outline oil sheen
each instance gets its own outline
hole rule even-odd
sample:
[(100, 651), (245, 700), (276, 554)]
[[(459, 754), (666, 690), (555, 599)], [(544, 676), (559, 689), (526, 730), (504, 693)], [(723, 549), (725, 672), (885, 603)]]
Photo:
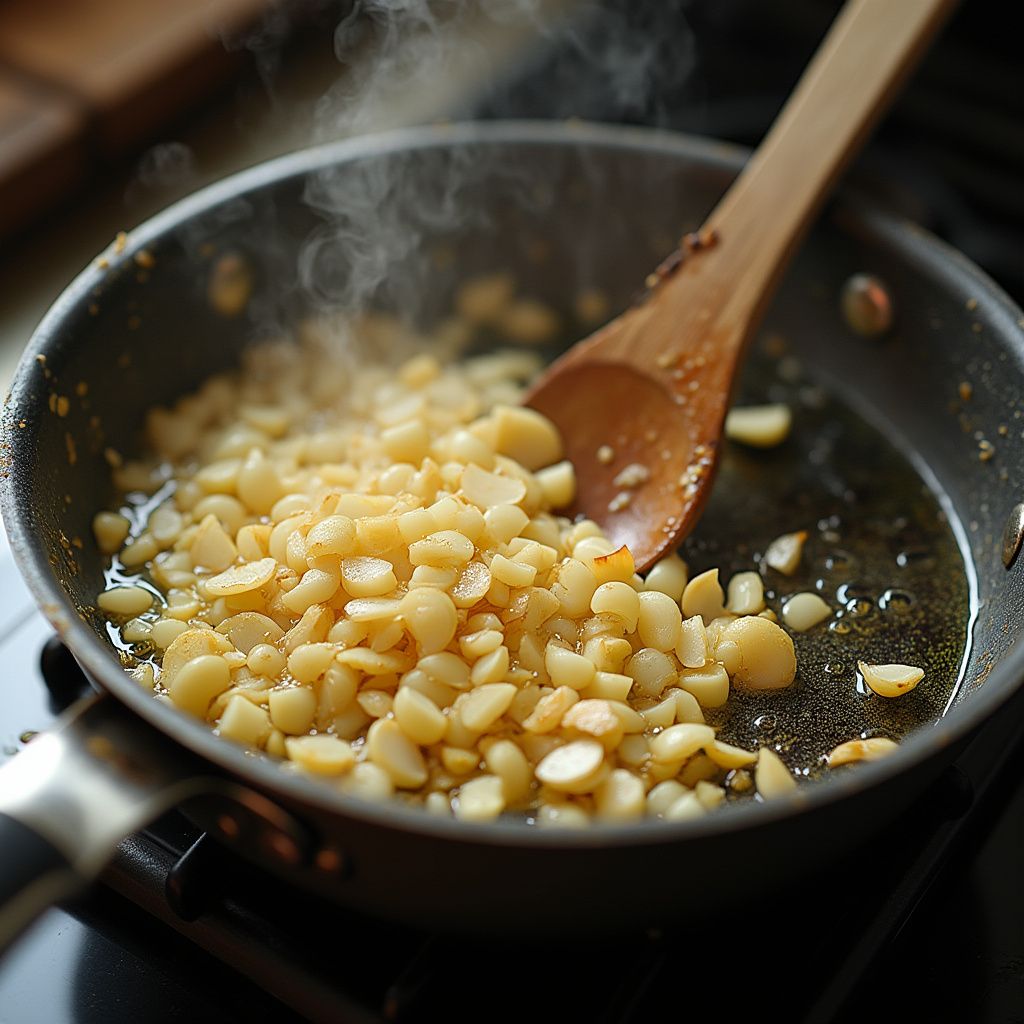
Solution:
[[(958, 682), (968, 650), (972, 595), (964, 560), (942, 504), (898, 447), (836, 396), (805, 379), (799, 364), (792, 358), (769, 359), (762, 353), (752, 356), (741, 394), (742, 405), (783, 400), (794, 412), (790, 438), (773, 450), (754, 450), (727, 442), (708, 508), (681, 552), (694, 573), (718, 565), (724, 583), (732, 573), (760, 567), (768, 606), (779, 615), (787, 597), (805, 590), (819, 594), (833, 609), (832, 617), (805, 632), (793, 634), (798, 666), (794, 686), (782, 691), (752, 692), (734, 689), (727, 706), (706, 716), (721, 729), (722, 738), (745, 748), (773, 747), (794, 770), (813, 776), (824, 770), (823, 757), (839, 743), (857, 737), (886, 736), (896, 740), (942, 717)], [(893, 700), (873, 694), (858, 675), (857, 662), (910, 664), (925, 669), (924, 679), (913, 691)], [(785, 576), (762, 564), (761, 555), (775, 536), (800, 530), (808, 534), (801, 561), (793, 575)]]
[[(806, 379), (794, 358), (771, 358), (762, 351), (751, 354), (739, 403), (785, 402), (794, 412), (790, 437), (775, 450), (754, 450), (727, 441), (710, 501), (695, 532), (681, 550), (692, 574), (718, 566), (723, 587), (733, 573), (761, 568), (767, 604), (778, 616), (787, 597), (805, 591), (818, 593), (833, 610), (830, 618), (805, 632), (793, 634), (798, 666), (795, 684), (782, 691), (752, 692), (734, 688), (725, 708), (705, 712), (709, 723), (719, 728), (721, 738), (744, 748), (772, 747), (798, 773), (812, 777), (825, 772), (824, 756), (838, 744), (857, 737), (884, 736), (896, 739), (941, 717), (956, 687), (967, 654), (972, 596), (963, 558), (941, 503), (897, 446), (834, 395)], [(857, 662), (911, 664), (925, 669), (924, 680), (910, 693), (893, 700), (874, 695), (858, 676)], [(761, 555), (776, 536), (801, 530), (808, 534), (799, 568), (788, 577), (763, 565)], [(174, 492), (170, 479), (155, 495), (129, 494), (121, 511), (131, 519), (135, 536), (152, 510)], [(124, 643), (117, 628), (104, 620), (107, 634), (127, 666), (158, 659), (152, 647)], [(159, 591), (144, 575), (124, 568), (115, 556), (106, 573), (106, 584), (131, 583)]]

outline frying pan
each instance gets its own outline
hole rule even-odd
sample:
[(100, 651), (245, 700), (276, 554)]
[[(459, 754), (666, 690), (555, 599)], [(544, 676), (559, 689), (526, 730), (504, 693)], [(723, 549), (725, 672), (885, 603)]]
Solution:
[[(98, 690), (0, 770), (0, 922), (8, 939), (44, 907), (97, 874), (122, 837), (174, 804), (248, 858), (337, 904), (432, 927), (524, 934), (656, 926), (753, 897), (883, 830), (931, 782), (975, 728), (1009, 698), (1024, 674), (1022, 569), (1004, 567), (999, 543), (1021, 479), (1020, 412), (1024, 367), (1020, 311), (968, 261), (912, 224), (853, 200), (842, 200), (823, 217), (792, 268), (767, 318), (820, 378), (834, 382), (905, 451), (944, 501), (976, 590), (978, 612), (959, 690), (948, 715), (911, 735), (893, 755), (769, 803), (747, 802), (686, 823), (650, 821), (566, 833), (531, 829), (511, 820), (480, 825), (435, 818), (397, 802), (366, 803), (216, 738), (205, 725), (152, 698), (124, 672), (93, 600), (103, 585), (103, 559), (89, 539), (91, 516), (115, 500), (104, 449), (138, 452), (144, 411), (188, 392), (212, 373), (235, 365), (245, 345), (372, 289), (375, 302), (430, 322), (444, 311), (459, 280), (486, 268), (511, 268), (529, 293), (559, 306), (583, 284), (601, 286), (619, 308), (680, 232), (698, 225), (742, 163), (743, 152), (716, 143), (636, 128), (508, 122), (407, 130), (304, 151), (244, 172), (186, 199), (132, 232), (124, 249), (85, 270), (58, 299), (28, 344), (4, 410), (2, 508), (13, 551), (38, 603)], [(866, 269), (882, 277), (897, 302), (898, 321), (889, 338), (871, 342), (853, 335), (840, 316), (836, 295), (851, 274)], [(224, 317), (207, 300), (210, 271), (227, 252), (247, 266), (254, 292), (243, 316)], [(1012, 431), (989, 463), (979, 459), (975, 431), (998, 441), (1000, 424)], [(965, 378), (974, 384), (967, 422), (948, 408)], [(73, 396), (66, 417), (49, 409), (50, 394)], [(144, 249), (156, 260), (143, 274), (135, 256)]]

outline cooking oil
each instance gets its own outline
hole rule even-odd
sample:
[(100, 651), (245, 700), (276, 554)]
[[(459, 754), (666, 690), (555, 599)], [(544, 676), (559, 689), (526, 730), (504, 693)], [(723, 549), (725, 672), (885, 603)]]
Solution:
[[(790, 437), (774, 450), (756, 450), (726, 442), (710, 500), (698, 526), (681, 551), (693, 574), (718, 566), (723, 587), (732, 573), (760, 569), (768, 605), (780, 618), (784, 601), (800, 592), (818, 593), (832, 609), (830, 617), (807, 631), (793, 634), (798, 666), (794, 685), (782, 691), (754, 692), (733, 688), (726, 707), (705, 712), (724, 740), (747, 749), (771, 746), (796, 773), (810, 777), (824, 772), (826, 754), (841, 742), (860, 737), (885, 736), (896, 740), (940, 718), (952, 700), (966, 661), (973, 604), (971, 580), (943, 503), (899, 446), (834, 394), (809, 380), (796, 359), (754, 352), (745, 373), (739, 404), (786, 403), (794, 413)], [(894, 700), (877, 696), (867, 687), (856, 668), (858, 663), (901, 663), (924, 668), (925, 678), (913, 691)], [(799, 566), (788, 577), (764, 565), (763, 554), (777, 536), (802, 530), (808, 532)], [(154, 495), (129, 494), (121, 511), (132, 520), (132, 537), (140, 533), (152, 511), (173, 495), (175, 484), (170, 478)], [(107, 634), (127, 665), (160, 660), (151, 644), (125, 644), (116, 625), (105, 621)], [(115, 556), (106, 573), (106, 584), (130, 583), (160, 592), (144, 574), (125, 569)]]
[[(760, 567), (768, 604), (779, 616), (785, 599), (804, 590), (819, 594), (832, 608), (832, 616), (804, 633), (793, 633), (798, 668), (794, 686), (782, 691), (752, 692), (733, 688), (727, 707), (706, 714), (710, 723), (721, 727), (723, 739), (751, 750), (761, 745), (775, 748), (794, 771), (814, 775), (824, 768), (824, 756), (839, 743), (856, 737), (885, 736), (895, 740), (940, 718), (950, 703), (966, 661), (973, 602), (970, 580), (954, 529), (940, 500), (899, 447), (832, 393), (811, 383), (792, 356), (778, 362), (755, 352), (744, 375), (740, 404), (784, 401), (794, 412), (790, 437), (775, 450), (754, 450), (727, 442), (709, 504), (682, 552), (692, 574), (718, 565), (724, 582), (733, 573)], [(910, 664), (925, 669), (924, 679), (913, 691), (893, 700), (877, 696), (862, 682), (857, 662)], [(762, 555), (775, 536), (802, 530), (809, 534), (795, 573), (787, 577), (763, 564)]]

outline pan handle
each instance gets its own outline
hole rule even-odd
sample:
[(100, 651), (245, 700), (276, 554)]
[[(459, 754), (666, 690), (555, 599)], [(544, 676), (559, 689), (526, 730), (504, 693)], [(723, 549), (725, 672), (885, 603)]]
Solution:
[(0, 951), (4, 950), (23, 929), (52, 904), (82, 889), (97, 876), (122, 839), (190, 795), (224, 788), (221, 781), (210, 777), (208, 765), (136, 716), (111, 697), (95, 694), (75, 704), (62, 715), (54, 729), (35, 737), (23, 751), (0, 768)]

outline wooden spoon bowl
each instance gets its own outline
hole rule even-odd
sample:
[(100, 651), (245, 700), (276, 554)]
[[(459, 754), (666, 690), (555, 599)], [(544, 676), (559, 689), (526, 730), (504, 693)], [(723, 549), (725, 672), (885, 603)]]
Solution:
[[(668, 296), (672, 314), (668, 319), (664, 303), (648, 301), (628, 311), (589, 339), (575, 346), (534, 384), (527, 402), (561, 426), (567, 456), (573, 463), (580, 482), (576, 504), (569, 513), (581, 513), (598, 520), (613, 543), (628, 545), (638, 567), (647, 567), (677, 547), (685, 529), (699, 518), (710, 492), (730, 394), (733, 366), (719, 328), (708, 323), (705, 307), (685, 304), (676, 309), (677, 289)], [(686, 262), (671, 260), (672, 273), (698, 277), (703, 256), (694, 249)], [(641, 369), (630, 357), (639, 350), (652, 355)]]

